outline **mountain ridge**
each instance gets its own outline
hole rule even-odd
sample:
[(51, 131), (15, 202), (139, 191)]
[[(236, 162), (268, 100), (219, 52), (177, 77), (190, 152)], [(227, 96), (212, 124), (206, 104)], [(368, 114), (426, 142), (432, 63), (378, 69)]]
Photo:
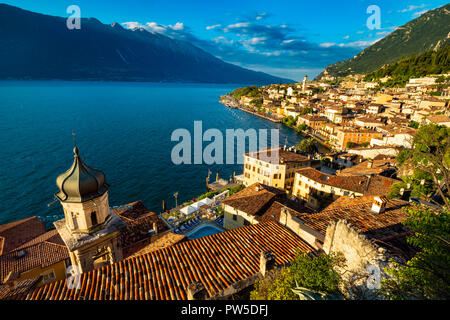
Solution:
[(66, 26), (66, 18), (37, 13), (0, 3), (0, 75), (0, 79), (45, 80), (51, 79), (70, 80), (142, 81), (159, 82), (186, 82), (266, 84), (292, 81), (260, 72), (249, 70), (223, 61), (186, 41), (173, 39), (158, 33), (151, 33), (143, 29), (137, 30), (126, 29), (116, 22), (110, 25), (101, 23), (97, 18), (81, 18), (81, 30), (69, 30)]
[(429, 11), (399, 27), (387, 36), (368, 47), (350, 59), (334, 63), (326, 67), (324, 71), (315, 78), (319, 79), (325, 75), (338, 76), (343, 76), (360, 73), (364, 74), (375, 71), (385, 65), (394, 63), (402, 58), (425, 52), (432, 49), (435, 50), (450, 43), (450, 4)]

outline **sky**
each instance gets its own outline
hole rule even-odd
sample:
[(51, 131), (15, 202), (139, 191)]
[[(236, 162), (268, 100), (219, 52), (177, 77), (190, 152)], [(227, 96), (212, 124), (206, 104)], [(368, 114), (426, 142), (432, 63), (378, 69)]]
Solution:
[[(187, 41), (223, 60), (243, 67), (299, 81), (307, 74), (309, 78), (313, 78), (329, 64), (350, 58), (390, 33), (400, 26), (429, 10), (445, 5), (447, 1), (435, 0), (346, 0), (325, 0), (317, 1), (289, 0), (229, 0), (225, 1), (211, 0), (128, 0), (124, 1), (104, 0), (15, 0), (1, 2), (32, 11), (57, 16), (68, 17), (67, 8), (71, 5), (78, 5), (81, 11), (81, 16), (85, 18), (94, 17), (106, 24), (117, 22), (128, 28), (142, 27), (151, 32), (161, 33), (173, 38)], [(370, 18), (377, 11), (367, 9), (374, 5), (379, 7), (379, 21)]]

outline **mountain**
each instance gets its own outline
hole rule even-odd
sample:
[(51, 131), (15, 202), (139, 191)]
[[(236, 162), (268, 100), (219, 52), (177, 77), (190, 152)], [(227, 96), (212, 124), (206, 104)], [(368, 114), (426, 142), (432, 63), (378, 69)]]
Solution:
[(394, 63), (404, 57), (422, 53), (429, 50), (435, 50), (450, 43), (450, 4), (446, 4), (445, 6), (426, 12), (419, 17), (398, 28), (390, 34), (364, 50), (352, 58), (348, 60), (335, 63), (326, 67), (324, 72), (320, 74), (317, 78), (319, 78), (326, 74), (333, 76), (345, 76), (349, 74), (362, 74), (374, 71), (386, 64)]
[(450, 72), (450, 43), (436, 50), (432, 50), (407, 58), (403, 58), (397, 62), (392, 64), (386, 65), (375, 71), (368, 73), (365, 78), (365, 81), (379, 81), (381, 78), (388, 77), (391, 79), (384, 83), (384, 86), (403, 86), (412, 78), (417, 78), (432, 74), (444, 74)]
[(27, 11), (0, 3), (0, 79), (44, 79), (134, 81), (152, 81), (265, 84), (294, 81), (280, 78), (265, 73), (252, 71), (223, 61), (185, 41), (175, 40), (157, 33), (153, 34), (143, 29), (126, 30), (117, 23), (106, 25), (94, 18), (82, 18), (80, 30), (69, 30), (66, 25), (66, 18), (50, 16)]

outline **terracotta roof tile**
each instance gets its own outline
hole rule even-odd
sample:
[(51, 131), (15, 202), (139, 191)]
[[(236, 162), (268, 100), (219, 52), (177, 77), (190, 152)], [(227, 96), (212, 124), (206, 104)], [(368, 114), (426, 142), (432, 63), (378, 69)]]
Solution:
[(42, 234), (45, 233), (45, 225), (39, 221), (37, 216), (36, 216), (5, 224), (0, 226), (0, 255), (11, 251), (15, 249), (26, 242), (29, 241)]
[(37, 278), (26, 279), (22, 281), (17, 282), (14, 286), (4, 285), (0, 285), (0, 300), (14, 300), (33, 289), (41, 282), (41, 277), (35, 277)]
[(306, 242), (286, 228), (275, 222), (266, 222), (216, 234), (209, 236), (184, 242), (122, 261), (81, 275), (81, 290), (71, 290), (67, 288), (65, 281), (55, 282), (32, 291), (27, 298), (39, 300), (44, 299), (80, 299), (84, 297), (91, 300), (108, 299), (128, 299), (133, 300), (154, 299), (158, 300), (187, 299), (186, 289), (188, 285), (196, 281), (201, 281), (210, 295), (215, 295), (237, 281), (242, 280), (259, 272), (260, 255), (262, 250), (272, 250), (276, 257), (276, 264), (281, 265), (291, 262), (295, 257), (298, 251), (307, 252), (314, 251)]
[(20, 274), (21, 273), (39, 267), (45, 268), (46, 267), (69, 258), (68, 250), (64, 244), (61, 244), (62, 240), (58, 239), (59, 235), (56, 230), (52, 230), (9, 253), (0, 256), (0, 284), (12, 270)]
[(392, 184), (397, 181), (397, 180), (378, 175), (372, 176), (359, 176), (354, 175), (348, 176), (340, 176), (330, 175), (309, 167), (296, 170), (297, 173), (318, 183), (342, 189), (359, 193), (365, 195), (387, 195)]
[(113, 208), (113, 210), (126, 224), (126, 228), (121, 233), (121, 243), (124, 248), (124, 256), (127, 256), (136, 250), (134, 247), (136, 243), (150, 238), (151, 234), (148, 231), (153, 229), (153, 224), (157, 222), (158, 233), (168, 230), (167, 226), (159, 217), (156, 213), (149, 211), (141, 201), (137, 201), (132, 203)]
[[(285, 150), (282, 148), (277, 148), (278, 150), (279, 163), (298, 163), (307, 161), (311, 161), (308, 158), (302, 155), (298, 154), (297, 153)], [(260, 159), (261, 155), (264, 161), (264, 157), (271, 157), (271, 154), (272, 150), (277, 150), (275, 149), (266, 149), (268, 150), (264, 150), (253, 152), (248, 153), (245, 155), (256, 159)]]
[(394, 230), (396, 225), (400, 224), (406, 220), (407, 214), (404, 210), (405, 207), (410, 206), (408, 202), (402, 200), (396, 199), (389, 200), (386, 205), (386, 209), (384, 213), (376, 213), (371, 211), (374, 196), (364, 196), (355, 198), (343, 197), (339, 198), (329, 206), (320, 212), (309, 215), (298, 216), (305, 224), (325, 234), (328, 226), (331, 221), (345, 220), (358, 229), (370, 237), (381, 237)]

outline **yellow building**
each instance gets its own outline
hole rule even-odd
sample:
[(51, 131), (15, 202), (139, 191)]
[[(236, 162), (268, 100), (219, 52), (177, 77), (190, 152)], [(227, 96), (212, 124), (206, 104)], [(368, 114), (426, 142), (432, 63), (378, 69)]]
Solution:
[[(313, 164), (311, 159), (296, 153), (285, 150), (281, 148), (276, 149), (266, 150), (244, 154), (244, 170), (243, 174), (244, 178), (244, 185), (247, 186), (257, 183), (261, 183), (273, 187), (285, 190), (288, 193), (290, 193), (294, 179), (294, 173), (297, 169), (310, 166)], [(275, 155), (278, 151), (278, 157)]]
[(23, 281), (29, 279), (37, 279), (41, 277), (37, 284), (39, 286), (58, 280), (66, 279), (66, 268), (70, 265), (69, 254), (67, 249), (56, 230), (51, 230), (20, 246), (14, 250), (0, 256), (0, 284), (12, 285), (17, 282)]
[(388, 94), (378, 93), (375, 98), (375, 103), (378, 104), (385, 104), (383, 103), (391, 102), (393, 98), (393, 96)]
[(347, 143), (351, 142), (355, 144), (370, 143), (371, 139), (375, 138), (376, 139), (381, 139), (383, 135), (379, 132), (369, 129), (363, 129), (345, 128), (337, 129), (336, 132), (337, 139), (336, 143), (336, 147), (341, 150), (346, 149)]

